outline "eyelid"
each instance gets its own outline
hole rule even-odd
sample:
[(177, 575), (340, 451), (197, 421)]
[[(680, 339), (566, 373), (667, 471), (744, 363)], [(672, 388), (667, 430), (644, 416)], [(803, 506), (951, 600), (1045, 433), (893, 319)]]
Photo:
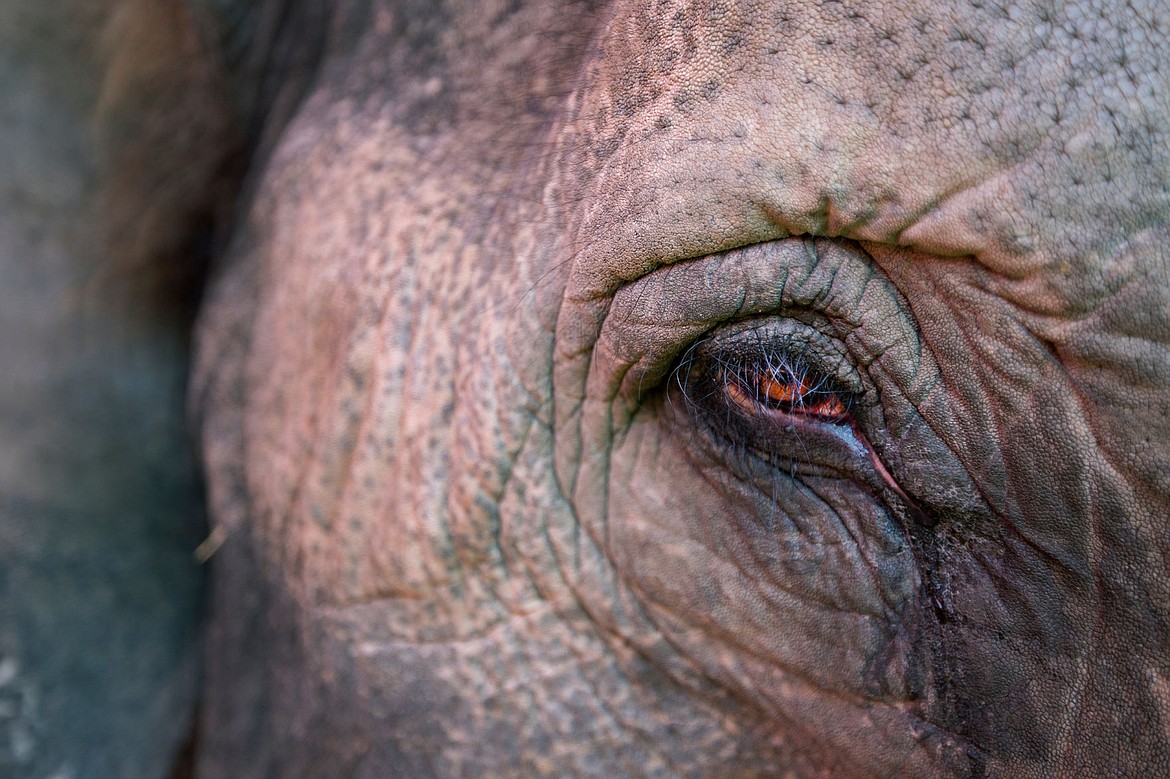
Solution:
[(806, 312), (791, 311), (776, 315), (733, 322), (717, 328), (688, 350), (697, 360), (715, 361), (741, 378), (746, 378), (748, 368), (770, 373), (781, 384), (815, 378), (811, 384), (814, 391), (829, 389), (843, 395), (861, 395), (865, 385), (844, 344), (835, 330), (826, 323), (819, 323)]

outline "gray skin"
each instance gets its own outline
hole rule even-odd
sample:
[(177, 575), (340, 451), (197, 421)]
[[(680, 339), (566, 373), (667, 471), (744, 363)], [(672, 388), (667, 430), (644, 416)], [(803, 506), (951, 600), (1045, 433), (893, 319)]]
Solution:
[[(202, 442), (214, 543), (197, 762), (199, 776), (1152, 776), (1170, 774), (1170, 6), (974, 2), (536, 2), (334, 2), (325, 20), (251, 41), (294, 86), (283, 91), (226, 56), (226, 102), (245, 127), (252, 168), (200, 314), (188, 402)], [(851, 404), (834, 419), (745, 396), (734, 372), (761, 356), (796, 365)], [(287, 52), (317, 51), (312, 69)]]

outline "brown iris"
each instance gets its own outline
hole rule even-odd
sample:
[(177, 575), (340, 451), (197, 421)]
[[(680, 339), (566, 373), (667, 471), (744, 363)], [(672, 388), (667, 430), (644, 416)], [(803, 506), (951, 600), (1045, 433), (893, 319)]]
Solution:
[(727, 395), (736, 405), (751, 413), (758, 413), (761, 407), (793, 415), (809, 416), (828, 421), (839, 421), (847, 415), (848, 409), (842, 397), (832, 390), (825, 379), (818, 379), (800, 366), (756, 364), (736, 366), (733, 370), (721, 372), (722, 384)]

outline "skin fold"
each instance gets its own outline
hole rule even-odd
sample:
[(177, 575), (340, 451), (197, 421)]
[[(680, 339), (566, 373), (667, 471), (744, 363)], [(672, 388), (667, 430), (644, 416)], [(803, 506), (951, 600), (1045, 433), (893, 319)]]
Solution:
[(195, 328), (187, 402), (202, 458), (215, 548), (210, 574), (195, 774), (199, 776), (899, 776), (1156, 776), (1170, 772), (1170, 559), (1170, 15), (1163, 4), (922, 2), (342, 0), (238, 19), (229, 3), (192, 4), (218, 61), (243, 163)]

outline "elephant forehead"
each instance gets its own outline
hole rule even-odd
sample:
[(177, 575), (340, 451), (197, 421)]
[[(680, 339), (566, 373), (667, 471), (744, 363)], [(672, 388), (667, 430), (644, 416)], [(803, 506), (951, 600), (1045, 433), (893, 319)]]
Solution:
[(1084, 299), (1103, 289), (1065, 288), (1070, 265), (1096, 269), (1111, 250), (1168, 213), (1167, 101), (1164, 42), (1137, 20), (1167, 15), (1164, 6), (1136, 14), (1120, 9), (967, 3), (771, 3), (696, 0), (676, 3), (623, 5), (604, 30), (559, 135), (561, 167), (556, 195), (565, 206), (594, 283), (602, 287), (643, 274), (658, 262), (794, 234), (822, 234), (911, 246), (934, 254), (977, 257), (995, 271), (1014, 278), (1050, 270), (1053, 304)]

